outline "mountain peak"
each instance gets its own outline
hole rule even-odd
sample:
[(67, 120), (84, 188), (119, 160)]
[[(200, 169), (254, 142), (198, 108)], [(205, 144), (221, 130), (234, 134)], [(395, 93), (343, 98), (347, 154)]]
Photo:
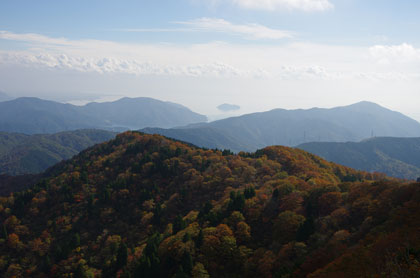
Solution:
[(233, 117), (205, 124), (200, 124), (200, 126), (192, 125), (182, 128), (175, 128), (168, 130), (148, 130), (144, 132), (155, 132), (200, 146), (209, 148), (230, 149), (234, 151), (251, 151), (271, 145), (280, 145), (293, 146), (312, 141), (332, 141), (336, 142), (359, 141), (372, 136), (413, 137), (420, 136), (420, 124), (414, 120), (400, 113), (392, 111), (373, 102), (363, 101), (348, 106), (338, 107), (329, 109), (319, 108), (289, 110), (279, 109)]
[(361, 101), (353, 104), (354, 105), (368, 105), (381, 106), (377, 104), (377, 103), (369, 101)]
[[(299, 277), (361, 277), (367, 273), (373, 278), (390, 254), (392, 260), (409, 246), (416, 250), (420, 249), (418, 227), (420, 219), (418, 201), (420, 190), (418, 184), (402, 185), (396, 181), (386, 182), (383, 175), (361, 172), (332, 163), (301, 150), (277, 146), (265, 148), (253, 153), (235, 155), (228, 151), (202, 149), (156, 135), (147, 135), (136, 132), (128, 132), (118, 135), (116, 139), (93, 147), (51, 169), (40, 183), (28, 190), (1, 200), (2, 210), (0, 218), (2, 224), (0, 255), (7, 266), (7, 274), (24, 273), (31, 277), (66, 276), (76, 277), (75, 273), (91, 273), (106, 277), (165, 277), (191, 277), (183, 271), (204, 273), (201, 277), (271, 277), (278, 273)], [(360, 268), (360, 260), (343, 260), (343, 256), (353, 258), (361, 254), (378, 262), (369, 273)], [(347, 276), (332, 270), (324, 275), (331, 265), (350, 270)], [(360, 210), (360, 204), (365, 206), (373, 204), (375, 210)], [(259, 262), (266, 262), (269, 257), (269, 267), (261, 268)], [(401, 222), (405, 223), (403, 233), (398, 229)], [(285, 270), (283, 261), (294, 267)], [(392, 242), (394, 250), (383, 243)], [(366, 230), (367, 220), (371, 228)]]
[(344, 108), (346, 107), (351, 108), (368, 109), (379, 109), (377, 108), (383, 109), (390, 110), (376, 103), (369, 101), (361, 101), (347, 106), (342, 107)]
[(150, 98), (124, 98), (113, 102), (97, 103), (91, 103), (83, 106), (79, 106), (31, 97), (23, 97), (12, 101), (6, 102), (0, 102), (0, 130), (11, 132), (19, 132), (28, 134), (43, 133), (53, 133), (61, 131), (88, 128), (96, 128), (122, 131), (123, 130), (138, 129), (148, 127), (158, 127), (167, 128), (186, 125), (201, 122), (208, 120), (205, 116), (194, 112), (183, 106)]

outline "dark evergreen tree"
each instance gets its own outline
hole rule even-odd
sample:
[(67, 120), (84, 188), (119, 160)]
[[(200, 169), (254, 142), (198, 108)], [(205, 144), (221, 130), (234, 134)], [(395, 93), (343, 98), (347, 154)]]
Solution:
[(245, 205), (245, 195), (240, 192), (236, 192), (232, 191), (230, 194), (230, 200), (228, 206), (228, 212), (238, 211), (242, 211)]
[(79, 246), (80, 246), (80, 237), (79, 233), (75, 233), (73, 236), (72, 240), (69, 247), (71, 249), (73, 249)]
[(158, 226), (160, 226), (162, 218), (162, 209), (161, 204), (158, 203), (155, 207), (153, 211), (154, 215), (153, 213), (152, 223)]
[(175, 275), (175, 278), (189, 278), (190, 276), (184, 272), (182, 265), (181, 267), (180, 265)]
[(244, 193), (245, 199), (249, 199), (255, 196), (256, 195), (255, 190), (256, 189), (252, 186), (248, 187), (247, 186), (244, 190)]
[(200, 229), (199, 233), (195, 241), (196, 247), (199, 248), (202, 246), (204, 238), (204, 235), (202, 229)]
[(191, 274), (191, 272), (193, 268), (193, 260), (191, 254), (187, 251), (185, 251), (181, 259), (181, 263), (184, 273), (189, 274), (187, 275)]
[(152, 277), (151, 263), (149, 257), (146, 255), (145, 255), (141, 257), (134, 271), (134, 277), (141, 277), (148, 278)]
[(190, 241), (191, 240), (191, 236), (187, 231), (183, 237), (183, 241), (184, 243)]
[(127, 263), (128, 253), (127, 247), (125, 243), (121, 243), (117, 253), (116, 268), (119, 269), (123, 268)]
[(85, 270), (82, 264), (79, 264), (74, 273), (74, 278), (87, 278), (87, 275)]
[(5, 225), (3, 223), (2, 228), (2, 237), (3, 239), (7, 239), (8, 237), (7, 229)]
[(313, 218), (314, 217), (308, 217), (305, 221), (299, 228), (297, 232), (297, 236), (296, 237), (298, 241), (303, 241), (301, 242), (308, 240), (311, 235), (315, 232), (315, 224)]
[(180, 231), (186, 228), (187, 225), (185, 221), (181, 215), (177, 215), (173, 223), (173, 234), (175, 234)]
[(158, 247), (162, 239), (160, 234), (156, 233), (150, 237), (147, 242), (143, 255), (140, 259), (134, 271), (135, 277), (160, 277), (160, 260), (158, 254)]
[(213, 208), (213, 205), (209, 202), (207, 201), (204, 205), (200, 211), (198, 215), (198, 218), (202, 220), (205, 220), (210, 212)]
[(43, 262), (41, 267), (42, 271), (43, 272), (47, 274), (49, 273), (52, 265), (51, 263), (50, 256), (47, 254), (48, 255), (44, 256)]
[(273, 191), (272, 196), (272, 198), (275, 200), (277, 200), (280, 194), (278, 188), (277, 188)]

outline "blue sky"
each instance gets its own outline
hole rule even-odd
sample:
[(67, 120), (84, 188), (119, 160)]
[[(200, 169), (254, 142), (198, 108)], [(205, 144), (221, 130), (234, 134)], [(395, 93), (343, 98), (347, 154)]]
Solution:
[(277, 107), (289, 108), (328, 107), (366, 100), (370, 100), (420, 119), (417, 107), (420, 84), (420, 1), (406, 0), (168, 0), (143, 1), (87, 0), (82, 1), (2, 0), (0, 4), (0, 90), (12, 95), (32, 95), (66, 101), (124, 96), (148, 96), (182, 103), (199, 112), (212, 115), (218, 113), (215, 107), (224, 102), (239, 104), (242, 108), (238, 113), (266, 110)]
[(140, 0), (120, 1), (111, 0), (67, 1), (30, 1), (2, 0), (0, 4), (0, 25), (2, 29), (19, 33), (38, 33), (54, 37), (61, 36), (73, 39), (91, 38), (127, 42), (177, 42), (181, 43), (200, 42), (207, 40), (216, 40), (221, 38), (231, 41), (235, 38), (206, 33), (205, 36), (198, 34), (183, 34), (179, 32), (172, 32), (161, 33), (145, 32), (141, 34), (116, 31), (124, 29), (157, 29), (162, 28), (177, 29), (175, 22), (191, 20), (204, 17), (215, 18), (221, 18), (238, 24), (251, 23), (258, 23), (276, 29), (290, 30), (297, 33), (297, 39), (340, 44), (344, 42), (358, 44), (366, 44), (373, 43), (379, 39), (386, 37), (390, 42), (399, 43), (406, 41), (417, 43), (419, 39), (414, 36), (415, 32), (420, 29), (420, 2), (411, 0), (329, 0), (333, 8), (323, 11), (307, 11), (296, 9), (291, 10), (287, 7), (272, 11), (242, 8), (226, 0), (219, 4), (204, 0), (166, 0), (144, 1)]

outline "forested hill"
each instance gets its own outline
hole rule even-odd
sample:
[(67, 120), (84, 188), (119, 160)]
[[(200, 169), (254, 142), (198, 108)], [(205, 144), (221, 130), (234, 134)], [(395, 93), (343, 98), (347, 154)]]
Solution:
[(6, 277), (264, 277), (417, 277), (420, 272), (420, 183), (406, 184), (380, 175), (357, 171), (331, 163), (304, 151), (285, 147), (268, 147), (253, 153), (233, 155), (229, 152), (202, 149), (156, 135), (126, 132), (112, 140), (89, 149), (60, 166), (58, 172), (29, 190), (0, 199), (1, 232), (0, 249), (0, 271)]
[(326, 142), (313, 142), (300, 145), (297, 147), (320, 156), (328, 160), (357, 169), (368, 171), (373, 171), (382, 172), (395, 177), (415, 180), (420, 177), (420, 138), (404, 138), (381, 137), (377, 138), (373, 138), (359, 142), (348, 142), (344, 143)]
[(234, 117), (208, 123), (192, 125), (180, 128), (165, 129), (159, 128), (147, 128), (142, 131), (151, 134), (155, 133), (192, 143), (201, 147), (227, 149), (237, 152), (242, 151), (253, 151), (268, 146), (275, 145), (294, 146), (308, 142), (336, 142), (359, 141), (374, 136), (411, 137), (420, 137), (420, 123), (400, 113), (385, 108), (370, 102), (361, 102), (351, 105), (326, 109), (319, 108), (290, 110), (280, 109)]
[(81, 151), (96, 144), (112, 139), (116, 136), (115, 132), (100, 130), (77, 130), (75, 131), (62, 132), (54, 134), (43, 134), (29, 135), (14, 133), (0, 132), (0, 174), (16, 175), (31, 174), (39, 173), (43, 171), (64, 159), (68, 159), (77, 154)]

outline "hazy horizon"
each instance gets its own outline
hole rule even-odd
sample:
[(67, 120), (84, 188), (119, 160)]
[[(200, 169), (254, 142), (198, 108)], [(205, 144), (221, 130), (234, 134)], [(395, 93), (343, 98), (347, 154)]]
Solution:
[[(257, 113), (267, 112), (276, 109), (297, 110), (302, 109), (306, 110), (315, 109), (328, 109), (340, 107), (344, 106), (348, 106), (362, 102), (371, 102), (366, 100), (362, 100), (355, 102), (342, 105), (332, 106), (327, 107), (317, 106), (308, 107), (304, 108), (300, 107), (291, 108), (279, 107), (269, 108), (265, 110), (264, 109), (257, 111), (245, 111), (242, 107), (238, 110), (226, 111), (222, 111), (214, 108), (214, 114), (209, 114), (201, 113), (181, 103), (176, 103), (182, 105), (190, 109), (191, 111), (207, 116), (209, 122), (215, 121), (231, 117), (236, 117), (248, 114)], [(93, 95), (86, 95), (85, 99), (81, 94), (80, 98), (76, 98), (74, 99), (70, 97), (67, 100), (65, 95), (57, 99), (53, 97), (44, 96), (45, 98), (37, 96), (17, 95), (16, 98), (27, 97), (35, 97), (47, 100), (70, 104), (78, 106), (83, 106), (90, 103), (94, 102), (101, 103), (118, 101), (119, 100), (126, 97), (130, 98), (143, 97), (143, 96), (115, 96), (110, 95), (97, 98)], [(397, 112), (401, 113), (407, 116), (411, 117), (410, 116), (399, 111), (393, 110), (389, 108), (376, 103), (377, 104), (387, 109)], [(168, 102), (172, 102), (172, 101), (150, 97), (160, 101)], [(419, 120), (412, 116), (411, 118), (419, 122)]]
[(52, 1), (7, 1), (0, 2), (0, 90), (12, 96), (33, 96), (65, 102), (80, 103), (84, 101), (122, 97), (149, 97), (182, 104), (196, 112), (215, 117), (221, 114), (216, 107), (224, 102), (241, 106), (237, 114), (265, 111), (276, 108), (290, 109), (319, 107), (326, 108), (347, 105), (361, 101), (370, 101), (413, 118), (419, 121), (418, 96), (420, 85), (420, 43), (417, 35), (420, 20), (416, 12), (420, 7), (420, 3), (406, 0), (401, 1), (323, 0), (272, 0), (268, 1), (240, 0), (220, 1), (216, 0), (142, 1), (73, 1), (68, 3)]

